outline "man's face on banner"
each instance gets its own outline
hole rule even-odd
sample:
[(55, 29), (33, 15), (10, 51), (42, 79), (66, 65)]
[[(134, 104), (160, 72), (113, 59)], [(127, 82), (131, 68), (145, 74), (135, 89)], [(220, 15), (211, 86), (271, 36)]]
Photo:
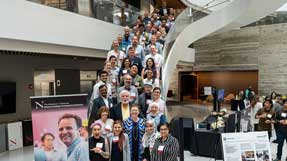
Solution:
[(59, 137), (62, 142), (68, 147), (70, 146), (77, 137), (79, 137), (79, 132), (77, 127), (76, 122), (74, 118), (65, 118), (60, 121), (58, 127), (59, 125)]

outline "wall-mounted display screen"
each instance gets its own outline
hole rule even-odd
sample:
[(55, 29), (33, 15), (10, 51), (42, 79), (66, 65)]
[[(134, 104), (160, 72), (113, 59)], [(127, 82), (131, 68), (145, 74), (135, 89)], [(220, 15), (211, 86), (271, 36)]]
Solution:
[(16, 113), (16, 83), (14, 82), (0, 82), (0, 114)]

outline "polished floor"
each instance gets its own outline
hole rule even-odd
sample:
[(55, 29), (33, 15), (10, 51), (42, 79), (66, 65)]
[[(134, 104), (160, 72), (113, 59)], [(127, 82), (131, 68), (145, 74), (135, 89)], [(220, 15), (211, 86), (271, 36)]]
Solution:
[[(195, 121), (195, 122), (199, 122), (203, 120), (204, 118), (210, 114), (212, 107), (211, 105), (206, 105), (184, 104), (182, 105), (175, 105), (169, 106), (169, 118), (176, 117), (174, 116), (187, 117), (193, 117)], [(19, 149), (2, 153), (0, 153), (0, 161), (32, 161), (33, 159), (33, 148), (31, 145), (30, 147), (26, 147)], [(212, 158), (208, 158), (197, 156), (192, 156), (189, 151), (185, 151), (185, 161), (206, 161), (215, 160)], [(271, 143), (271, 146), (272, 158), (275, 158), (276, 154), (277, 146), (277, 144), (275, 144)], [(286, 158), (287, 148), (286, 142), (283, 149), (283, 153), (282, 160)]]

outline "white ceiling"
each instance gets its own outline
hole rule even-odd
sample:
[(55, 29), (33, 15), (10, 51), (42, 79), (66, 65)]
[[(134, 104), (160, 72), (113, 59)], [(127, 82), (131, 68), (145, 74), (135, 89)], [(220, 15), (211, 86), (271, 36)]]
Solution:
[(219, 10), (227, 5), (234, 0), (188, 0), (189, 2), (201, 7), (209, 9), (209, 10), (214, 11)]
[(287, 3), (286, 3), (281, 7), (276, 11), (287, 11)]
[[(232, 2), (234, 0), (187, 0), (190, 2), (198, 6), (202, 6), (201, 7), (207, 8), (212, 11), (220, 10), (221, 9)], [(282, 7), (277, 10), (278, 11), (287, 11), (287, 3), (285, 3)]]

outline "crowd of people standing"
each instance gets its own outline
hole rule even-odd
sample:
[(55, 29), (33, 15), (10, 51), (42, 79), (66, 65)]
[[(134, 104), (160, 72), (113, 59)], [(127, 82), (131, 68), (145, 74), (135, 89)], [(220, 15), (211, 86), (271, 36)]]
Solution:
[(179, 149), (178, 140), (169, 134), (169, 127), (166, 103), (162, 98), (161, 92), (161, 72), (164, 62), (163, 53), (164, 39), (170, 29), (173, 25), (175, 18), (175, 13), (173, 9), (163, 8), (150, 13), (146, 12), (140, 16), (132, 27), (124, 26), (124, 34), (118, 36), (112, 43), (111, 49), (108, 53), (103, 70), (99, 74), (99, 81), (94, 85), (88, 112), (88, 124), (90, 128), (89, 147), (89, 152), (90, 161), (177, 161), (177, 156)]
[(272, 141), (272, 142), (277, 144), (277, 148), (276, 159), (273, 161), (281, 161), (282, 153), (285, 139), (287, 142), (287, 97), (278, 93), (273, 92), (269, 95), (262, 97), (257, 96), (252, 90), (250, 86), (243, 92), (242, 90), (242, 99), (244, 99), (245, 108), (250, 109), (250, 131), (268, 131), (269, 141), (271, 138), (273, 128), (275, 131), (276, 136), (272, 137), (276, 139)]

